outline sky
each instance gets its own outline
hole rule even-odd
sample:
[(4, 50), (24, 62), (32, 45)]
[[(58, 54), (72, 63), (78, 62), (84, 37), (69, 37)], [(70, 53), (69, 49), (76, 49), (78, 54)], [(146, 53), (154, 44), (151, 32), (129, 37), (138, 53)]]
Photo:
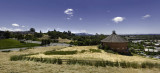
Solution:
[(93, 34), (97, 33), (102, 34), (111, 34), (114, 29), (118, 34), (149, 34), (151, 33), (156, 34), (160, 34), (160, 0), (0, 0), (0, 30), (7, 31), (5, 30), (14, 31), (25, 31), (30, 29), (31, 28), (35, 28), (38, 33), (40, 30), (43, 32), (51, 31), (55, 29), (61, 31), (66, 31), (70, 30), (74, 33), (89, 33)]

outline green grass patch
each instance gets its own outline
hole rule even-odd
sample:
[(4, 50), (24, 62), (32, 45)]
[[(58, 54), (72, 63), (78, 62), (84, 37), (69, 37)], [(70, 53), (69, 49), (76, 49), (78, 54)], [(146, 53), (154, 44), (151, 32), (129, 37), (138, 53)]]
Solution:
[(19, 41), (11, 39), (1, 39), (0, 42), (0, 49), (7, 49), (12, 48), (16, 48), (29, 47), (40, 46), (40, 44), (30, 43), (22, 43)]
[(56, 51), (52, 50), (54, 51), (48, 51), (43, 54), (47, 55), (70, 55), (77, 54), (77, 51)]
[(89, 49), (90, 52), (95, 53), (101, 53), (101, 50), (99, 49)]

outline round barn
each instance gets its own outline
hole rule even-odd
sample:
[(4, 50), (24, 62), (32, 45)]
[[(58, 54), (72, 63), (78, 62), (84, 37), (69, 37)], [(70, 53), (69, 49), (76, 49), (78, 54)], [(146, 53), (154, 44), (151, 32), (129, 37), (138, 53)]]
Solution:
[(115, 51), (123, 53), (127, 53), (128, 51), (128, 47), (127, 49), (128, 43), (128, 41), (118, 35), (117, 35), (115, 31), (113, 31), (111, 35), (106, 38), (102, 40), (101, 41), (103, 46), (107, 45), (109, 48)]

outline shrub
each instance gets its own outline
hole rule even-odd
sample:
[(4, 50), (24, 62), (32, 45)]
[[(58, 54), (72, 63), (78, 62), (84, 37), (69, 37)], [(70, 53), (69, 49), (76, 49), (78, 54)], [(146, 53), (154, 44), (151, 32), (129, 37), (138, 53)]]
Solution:
[(136, 68), (140, 67), (138, 63), (135, 62), (131, 62), (133, 63), (130, 63), (130, 65), (132, 68)]
[(19, 42), (21, 43), (25, 43), (27, 42), (21, 41)]
[(125, 61), (121, 62), (120, 61), (120, 66), (123, 68), (127, 68), (127, 65)]
[(96, 53), (94, 52), (101, 53), (101, 50), (99, 49), (88, 49), (91, 51), (89, 52)]
[(57, 59), (57, 63), (60, 64), (62, 64), (62, 60), (61, 59)]
[(88, 50), (81, 50), (80, 54), (81, 53), (83, 53), (87, 51)]
[(103, 47), (101, 44), (99, 45), (98, 46), (99, 49), (103, 49)]
[(48, 51), (43, 54), (48, 55), (69, 55), (76, 54), (78, 52), (76, 51), (56, 51), (52, 50), (54, 51)]
[(45, 45), (45, 46), (50, 44), (51, 40), (42, 40), (41, 45)]
[(11, 52), (11, 50), (3, 50), (5, 51), (1, 51), (4, 52)]

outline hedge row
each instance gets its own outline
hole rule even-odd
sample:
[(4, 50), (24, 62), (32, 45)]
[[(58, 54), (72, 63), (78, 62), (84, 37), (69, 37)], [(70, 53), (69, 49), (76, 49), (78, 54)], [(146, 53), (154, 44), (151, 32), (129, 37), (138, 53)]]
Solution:
[(126, 62), (124, 61), (120, 62), (116, 61), (118, 62), (106, 61), (101, 61), (87, 60), (82, 60), (68, 59), (63, 59), (49, 58), (40, 58), (30, 57), (26, 57), (29, 55), (14, 55), (16, 56), (11, 56), (10, 60), (13, 61), (24, 60), (28, 61), (32, 61), (46, 63), (57, 64), (61, 64), (65, 63), (69, 65), (73, 65), (77, 64), (82, 65), (86, 65), (100, 67), (104, 67), (108, 66), (115, 67), (130, 68), (160, 68), (160, 64), (156, 63), (146, 62), (144, 62), (140, 64), (136, 62)]

